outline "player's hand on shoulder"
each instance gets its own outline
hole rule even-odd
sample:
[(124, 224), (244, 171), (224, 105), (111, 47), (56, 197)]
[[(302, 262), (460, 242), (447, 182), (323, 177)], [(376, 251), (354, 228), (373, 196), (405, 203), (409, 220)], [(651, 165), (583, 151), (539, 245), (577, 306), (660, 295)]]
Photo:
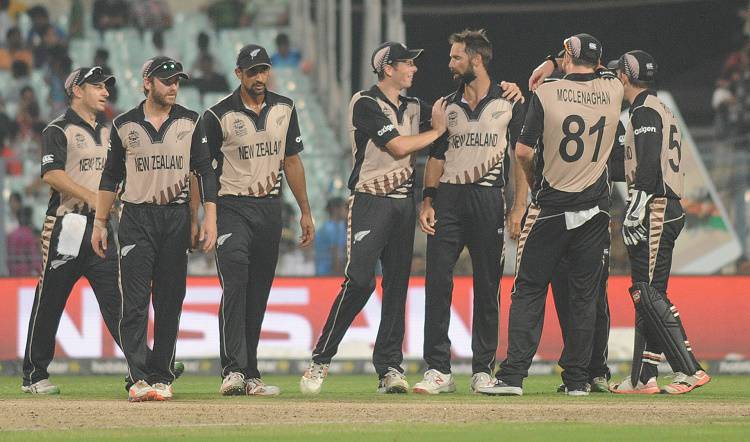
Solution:
[(436, 100), (432, 107), (431, 120), (431, 125), (434, 130), (441, 134), (445, 132), (446, 128), (446, 116), (445, 111), (447, 106), (447, 102), (444, 97), (440, 97), (440, 98)]
[(515, 83), (505, 81), (501, 81), (500, 86), (503, 91), (502, 97), (510, 101), (515, 102), (525, 102), (525, 98), (519, 86)]

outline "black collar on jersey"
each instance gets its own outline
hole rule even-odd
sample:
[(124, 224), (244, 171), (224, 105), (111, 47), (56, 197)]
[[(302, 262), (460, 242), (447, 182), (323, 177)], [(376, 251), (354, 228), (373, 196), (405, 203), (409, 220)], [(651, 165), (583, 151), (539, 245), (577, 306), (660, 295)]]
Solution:
[(146, 130), (153, 142), (161, 142), (163, 139), (166, 132), (171, 124), (179, 115), (177, 105), (171, 106), (168, 117), (161, 125), (158, 132), (150, 122), (146, 120), (144, 109), (145, 101), (144, 99), (137, 108), (136, 115), (138, 119), (138, 123)]
[(259, 114), (257, 114), (246, 106), (242, 100), (241, 93), (241, 85), (235, 89), (232, 95), (231, 103), (234, 110), (246, 114), (254, 123), (257, 130), (264, 130), (266, 125), (267, 116), (272, 106), (277, 105), (280, 101), (278, 95), (270, 91), (266, 91), (264, 99), (264, 106), (262, 106)]
[(656, 92), (652, 90), (648, 89), (638, 94), (634, 100), (630, 107), (630, 114), (632, 114), (633, 110), (643, 105), (645, 101), (649, 95), (657, 96)]
[(372, 95), (384, 101), (395, 111), (397, 118), (398, 123), (401, 124), (403, 119), (403, 114), (407, 108), (408, 102), (407, 98), (401, 95), (399, 95), (398, 101), (399, 99), (398, 107), (387, 98), (380, 88), (375, 84), (368, 92)]
[[(490, 82), (490, 86), (487, 95), (480, 101), (482, 101), (486, 98), (501, 98), (503, 92), (499, 84), (491, 79)], [(463, 82), (456, 91), (450, 98), (450, 102), (457, 103), (461, 103), (464, 93), (466, 85)]]
[(70, 123), (81, 127), (88, 131), (94, 139), (97, 145), (101, 145), (100, 133), (101, 133), (102, 126), (95, 121), (95, 126), (92, 127), (89, 123), (84, 120), (81, 116), (70, 107), (68, 107), (65, 113), (65, 120)]
[[(232, 95), (232, 103), (235, 110), (239, 111), (244, 109), (248, 109), (242, 100), (241, 95), (241, 87), (243, 86), (238, 86), (235, 90)], [(278, 95), (268, 90), (267, 89), (264, 99), (264, 104), (267, 106), (273, 106), (279, 102)]]
[(491, 79), (490, 80), (490, 86), (487, 95), (480, 100), (473, 111), (466, 102), (462, 101), (466, 85), (463, 82), (456, 91), (456, 92), (449, 97), (449, 102), (457, 105), (463, 108), (468, 116), (469, 120), (477, 120), (485, 106), (491, 101), (495, 99), (502, 98), (502, 90), (498, 83)]
[(595, 72), (589, 73), (573, 73), (565, 75), (563, 78), (564, 79), (572, 81), (590, 81), (595, 79), (600, 78), (600, 75)]

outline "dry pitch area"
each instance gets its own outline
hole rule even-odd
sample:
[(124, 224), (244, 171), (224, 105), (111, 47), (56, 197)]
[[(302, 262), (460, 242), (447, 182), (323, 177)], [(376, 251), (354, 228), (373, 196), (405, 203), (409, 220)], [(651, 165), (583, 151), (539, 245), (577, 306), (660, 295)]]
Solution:
[(218, 378), (187, 376), (175, 383), (176, 399), (165, 403), (128, 404), (120, 377), (53, 377), (63, 392), (58, 397), (32, 397), (20, 393), (19, 379), (0, 377), (0, 439), (93, 438), (114, 439), (137, 435), (141, 430), (153, 438), (241, 438), (249, 431), (268, 439), (296, 439), (315, 434), (344, 439), (355, 437), (364, 440), (409, 440), (416, 436), (428, 436), (432, 439), (479, 438), (499, 433), (533, 439), (547, 434), (557, 440), (604, 437), (627, 440), (642, 434), (680, 440), (685, 436), (745, 440), (750, 437), (750, 377), (728, 376), (716, 378), (705, 387), (685, 396), (627, 397), (595, 393), (585, 398), (570, 398), (554, 392), (559, 377), (532, 377), (526, 382), (524, 397), (487, 397), (469, 394), (467, 376), (458, 377), (458, 393), (433, 397), (413, 395), (376, 395), (374, 378), (363, 376), (330, 376), (322, 394), (314, 397), (301, 396), (296, 387), (297, 377), (268, 377), (267, 381), (280, 385), (284, 391), (279, 398), (222, 397), (217, 394)]

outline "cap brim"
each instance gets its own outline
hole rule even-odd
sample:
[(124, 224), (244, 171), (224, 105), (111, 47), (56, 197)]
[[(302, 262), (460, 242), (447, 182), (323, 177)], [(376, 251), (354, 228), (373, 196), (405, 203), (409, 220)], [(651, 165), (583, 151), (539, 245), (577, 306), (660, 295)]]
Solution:
[(411, 49), (407, 50), (407, 57), (400, 59), (408, 60), (412, 60), (417, 58), (422, 54), (423, 50), (424, 49)]
[(110, 74), (104, 74), (97, 77), (91, 77), (86, 79), (83, 84), (93, 84), (104, 83), (108, 88), (114, 85), (116, 80), (114, 76)]
[(271, 63), (265, 62), (258, 62), (256, 63), (251, 63), (246, 66), (238, 65), (239, 68), (244, 71), (251, 69), (257, 66), (266, 66), (270, 68), (272, 67)]
[(152, 77), (162, 79), (160, 80), (165, 80), (170, 79), (176, 76), (178, 76), (181, 78), (186, 79), (190, 79), (189, 75), (181, 71), (176, 71), (178, 72), (168, 72), (155, 74), (150, 77)]
[(619, 66), (619, 59), (609, 61), (606, 65), (606, 68), (610, 70), (618, 70)]

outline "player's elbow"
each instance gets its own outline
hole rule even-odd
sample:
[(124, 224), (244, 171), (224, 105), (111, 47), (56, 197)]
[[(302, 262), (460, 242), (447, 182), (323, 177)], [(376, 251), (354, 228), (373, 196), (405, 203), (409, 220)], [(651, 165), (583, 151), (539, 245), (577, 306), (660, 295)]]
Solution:
[(62, 171), (56, 170), (51, 170), (47, 172), (42, 176), (42, 181), (46, 184), (52, 187), (54, 187), (55, 183), (57, 183), (57, 178), (61, 172)]
[(399, 136), (386, 143), (385, 147), (396, 157), (402, 157), (408, 154), (408, 149), (402, 137)]
[(519, 162), (528, 162), (533, 160), (534, 154), (534, 150), (530, 147), (520, 143), (516, 143), (516, 157)]

